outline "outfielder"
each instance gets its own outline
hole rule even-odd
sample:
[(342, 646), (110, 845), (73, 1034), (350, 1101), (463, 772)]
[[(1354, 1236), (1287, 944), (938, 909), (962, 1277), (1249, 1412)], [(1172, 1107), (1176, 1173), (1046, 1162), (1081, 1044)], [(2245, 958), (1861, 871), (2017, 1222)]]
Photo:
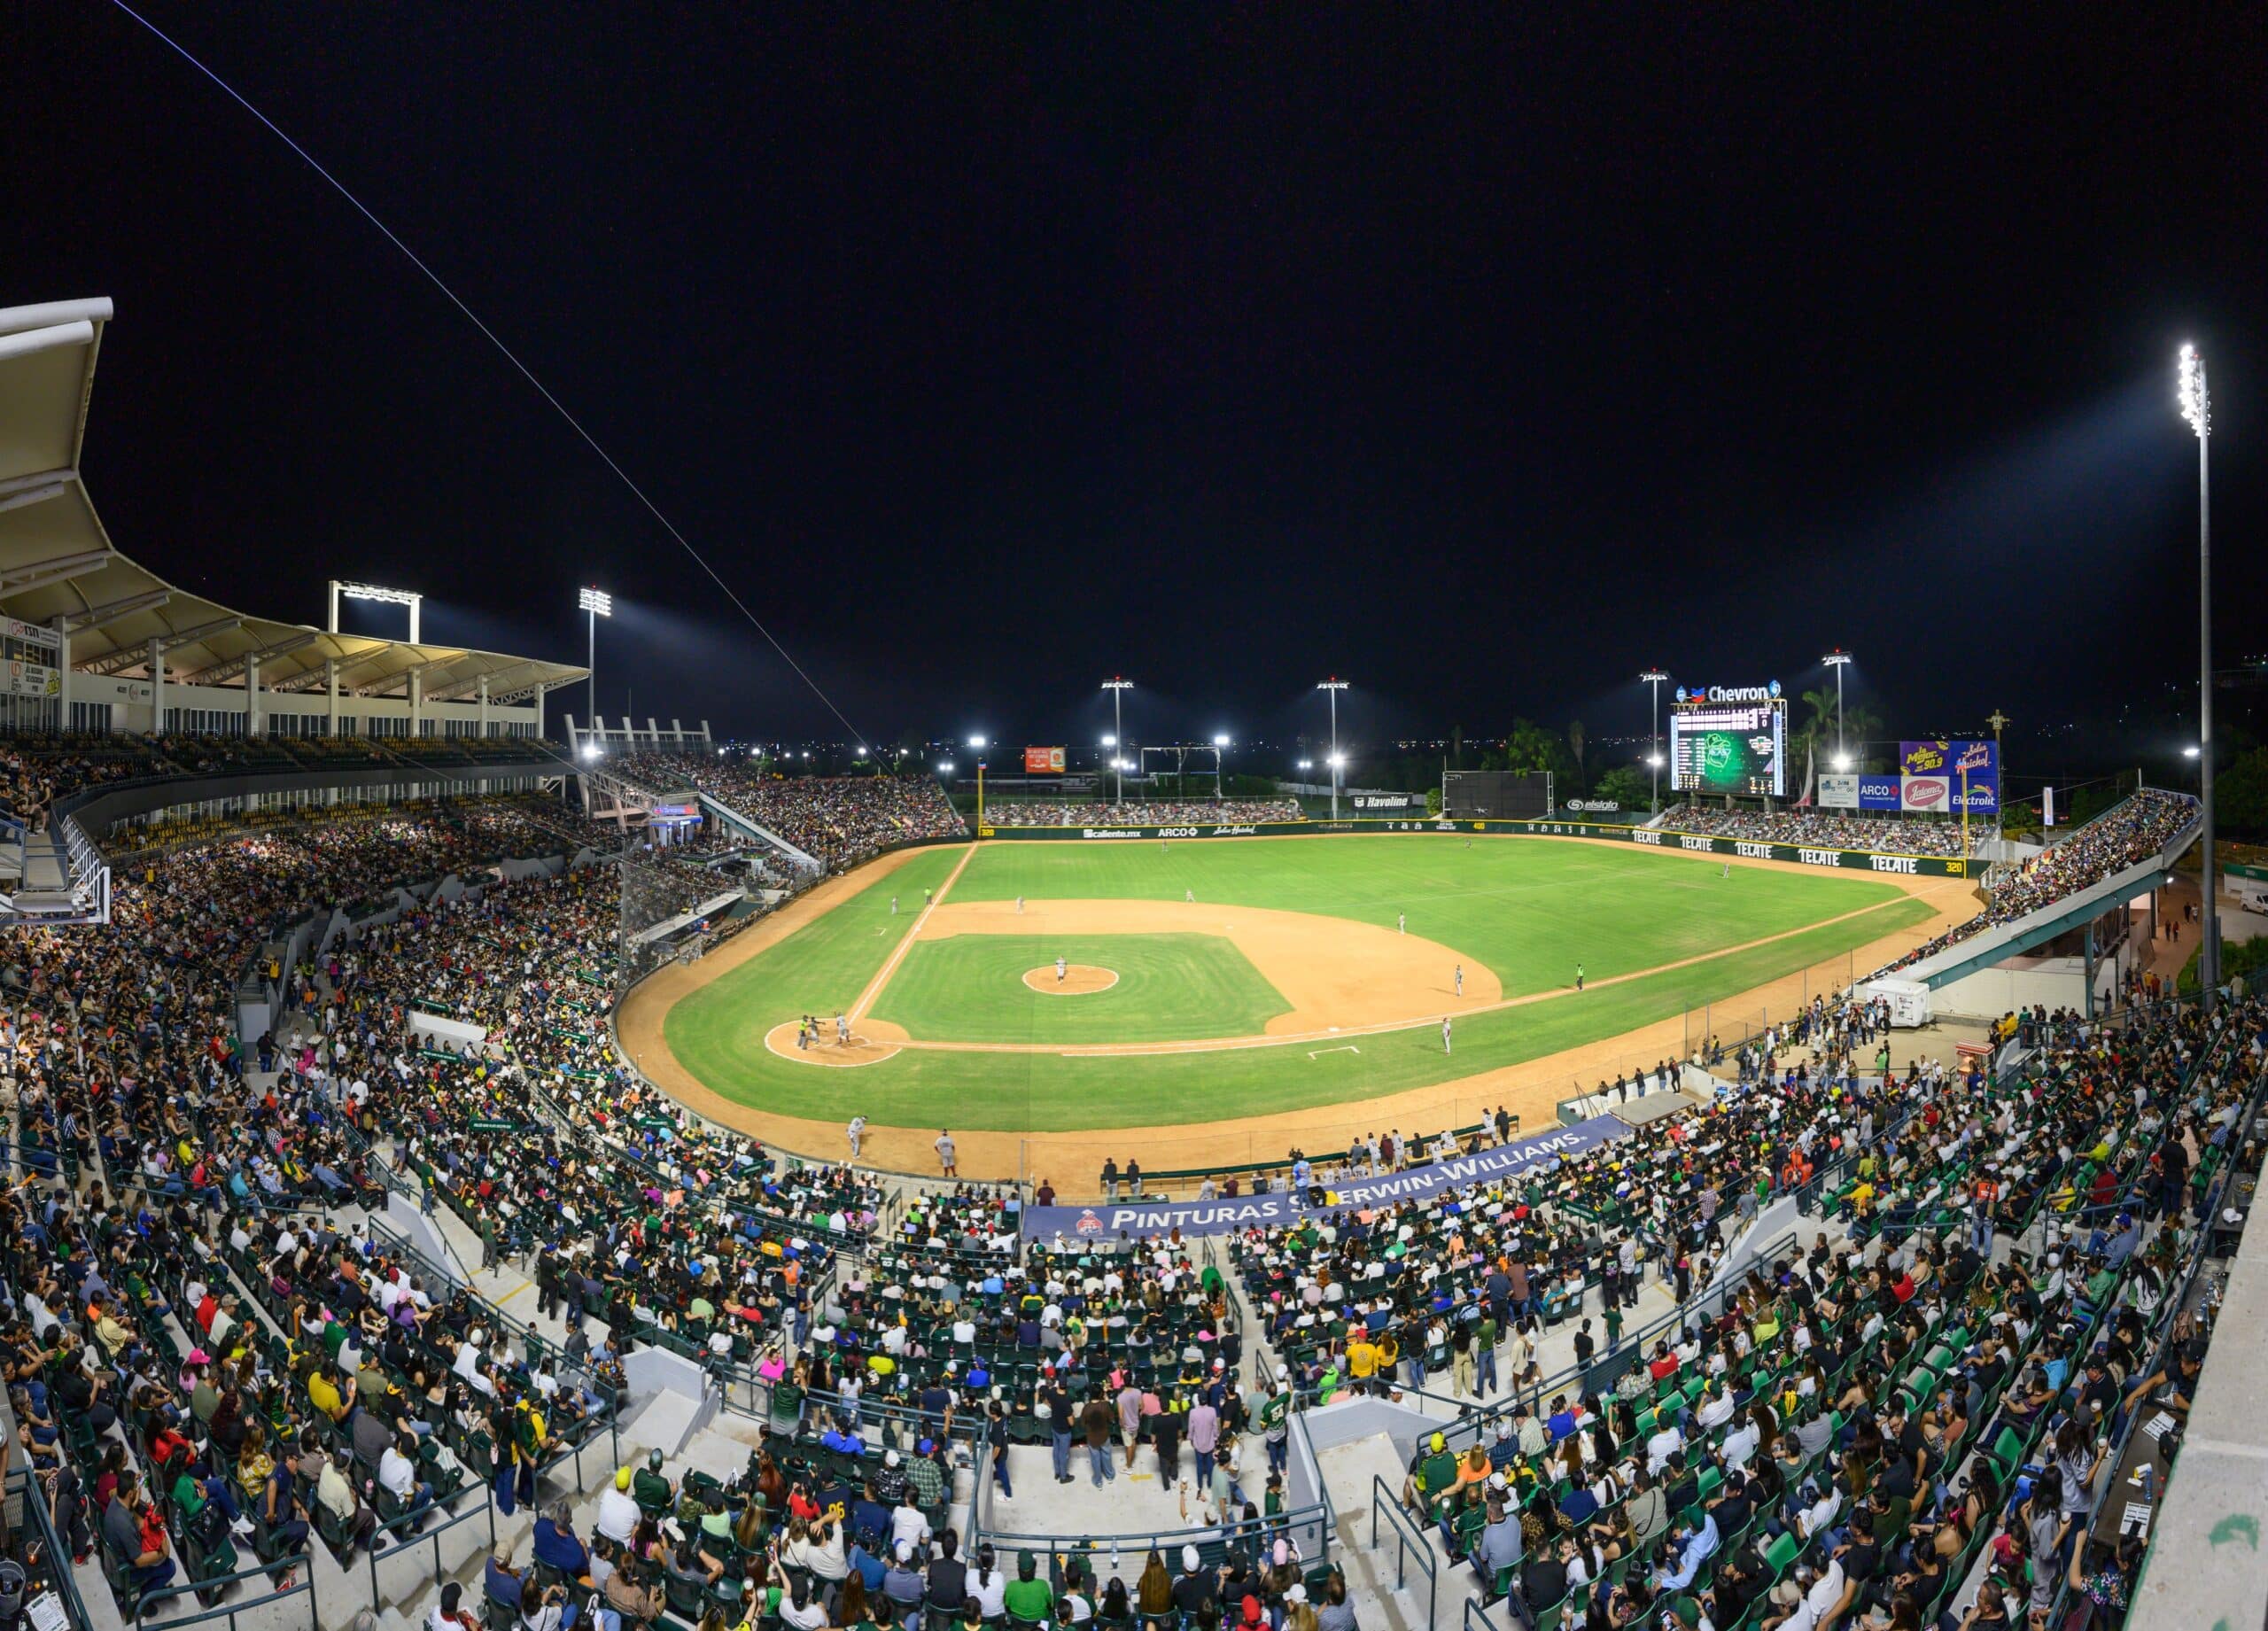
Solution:
[(1397, 934), (1406, 934), (1406, 913), (1397, 913)]

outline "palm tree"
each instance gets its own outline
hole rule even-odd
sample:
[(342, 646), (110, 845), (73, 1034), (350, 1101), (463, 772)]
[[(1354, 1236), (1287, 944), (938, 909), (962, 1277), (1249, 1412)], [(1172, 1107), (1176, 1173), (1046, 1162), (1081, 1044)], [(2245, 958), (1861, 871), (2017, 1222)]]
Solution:
[(1576, 780), (1579, 787), (1583, 785), (1583, 763), (1586, 737), (1583, 724), (1579, 720), (1569, 723), (1566, 734), (1575, 761), (1577, 774)]
[(1805, 718), (1792, 731), (1790, 741), (1790, 749), (1800, 743), (1805, 754), (1806, 767), (1802, 788), (1796, 803), (1799, 804), (1808, 804), (1813, 796), (1816, 770), (1816, 751), (1821, 737), (1836, 711), (1837, 699), (1832, 690), (1816, 689), (1804, 692), (1799, 699), (1807, 711)]

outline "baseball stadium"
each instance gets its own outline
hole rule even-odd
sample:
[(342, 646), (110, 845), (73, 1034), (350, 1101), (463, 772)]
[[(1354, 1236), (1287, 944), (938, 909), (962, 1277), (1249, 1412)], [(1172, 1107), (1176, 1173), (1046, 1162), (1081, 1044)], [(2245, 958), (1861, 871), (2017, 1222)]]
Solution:
[[(2133, 248), (2184, 189), (2118, 183), (2129, 98), (2070, 93), (2104, 17), (2063, 41), (2035, 96), (1996, 90), (2035, 51), (1958, 40), (1943, 63), (1855, 16), (1830, 32), (1878, 48), (1721, 122), (1779, 40), (1681, 25), (1656, 88), (1586, 58), (1557, 93), (1486, 17), (1222, 8), (1184, 41), (1165, 18), (680, 8), (598, 19), (407, 5), (273, 18), (113, 4), (27, 9), (18, 128), (41, 159), (11, 259), (0, 340), (0, 1631), (2157, 1631), (2263, 1624), (2268, 1237), (2249, 1231), (2268, 1145), (2268, 657), (2214, 664), (2214, 584), (2257, 606), (2257, 552), (2213, 552), (2207, 358), (2246, 364), (2236, 338), (2071, 338), (2070, 312), (2169, 291)], [(2181, 84), (2180, 141), (2249, 153), (2259, 78), (2231, 48)], [(1988, 386), (1944, 409), (1961, 291), (1992, 291)], [(1836, 136), (1845, 82), (1950, 86), (1944, 100)], [(2169, 263), (2256, 294), (2256, 267), (2183, 247)], [(1966, 105), (2025, 128), (1949, 152)], [(2023, 203), (1954, 207), (2003, 167)], [(2127, 351), (2149, 377), (2075, 389)], [(2237, 440), (2236, 535), (2259, 485)]]

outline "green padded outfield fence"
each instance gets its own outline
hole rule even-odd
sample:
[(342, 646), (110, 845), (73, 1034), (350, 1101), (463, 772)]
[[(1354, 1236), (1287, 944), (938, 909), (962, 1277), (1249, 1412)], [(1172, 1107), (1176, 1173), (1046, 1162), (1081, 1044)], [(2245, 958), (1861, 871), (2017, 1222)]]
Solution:
[(1403, 818), (1291, 822), (1200, 823), (1160, 826), (1075, 826), (1023, 827), (989, 822), (976, 828), (977, 838), (1017, 841), (1125, 842), (1129, 841), (1418, 833), (1578, 837), (1705, 854), (1776, 860), (1821, 867), (1920, 876), (1981, 877), (1984, 864), (1979, 858), (1915, 856), (1833, 848), (1816, 848), (1654, 828), (1579, 821)]

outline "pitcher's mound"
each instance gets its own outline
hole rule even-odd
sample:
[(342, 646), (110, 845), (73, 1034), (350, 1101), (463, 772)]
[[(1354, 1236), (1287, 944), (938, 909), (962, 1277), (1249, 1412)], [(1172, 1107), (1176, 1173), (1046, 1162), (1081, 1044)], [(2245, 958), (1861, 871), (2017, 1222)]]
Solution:
[(1026, 972), (1022, 977), (1024, 983), (1032, 990), (1048, 994), (1068, 995), (1090, 994), (1109, 989), (1119, 981), (1115, 971), (1097, 967), (1075, 964), (1068, 965), (1060, 981), (1054, 965), (1049, 964)]

